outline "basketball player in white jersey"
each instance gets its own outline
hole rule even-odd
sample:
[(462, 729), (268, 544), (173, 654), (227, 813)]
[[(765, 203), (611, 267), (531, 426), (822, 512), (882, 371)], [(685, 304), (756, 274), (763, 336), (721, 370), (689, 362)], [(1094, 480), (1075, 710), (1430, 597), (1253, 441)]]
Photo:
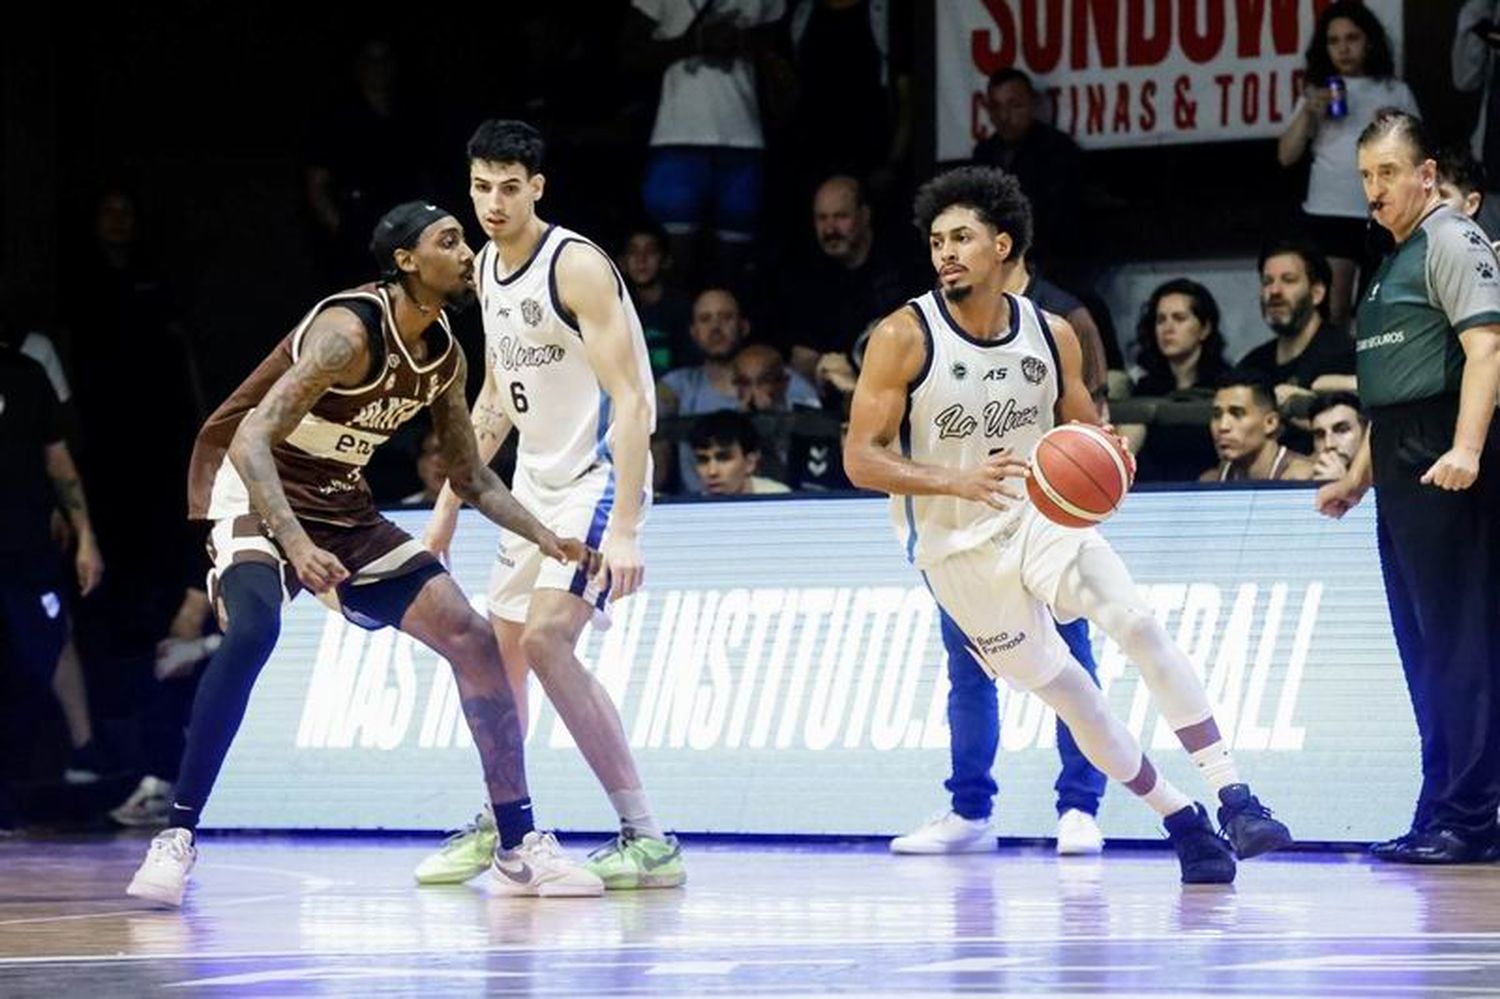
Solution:
[[(1020, 484), (1036, 441), (1059, 421), (1097, 422), (1096, 409), (1082, 379), (1080, 342), (1068, 322), (1005, 290), (1031, 238), (1031, 209), (1014, 177), (989, 167), (963, 167), (938, 176), (918, 191), (914, 216), (927, 236), (938, 286), (875, 326), (853, 400), (844, 464), (855, 485), (890, 493), (893, 519), (903, 546), (941, 606), (969, 638), (971, 654), (994, 676), (1038, 695), (1067, 724), (1090, 762), (1137, 794), (1162, 816), (1188, 883), (1229, 883), (1235, 875), (1235, 854), (1244, 859), (1288, 844), (1291, 837), (1241, 782), (1197, 674), (1144, 603), (1123, 563), (1096, 531), (1063, 528), (1045, 520), (1027, 500)], [(1160, 776), (1058, 635), (1051, 614), (1063, 622), (1085, 616), (1101, 627), (1139, 666), (1161, 712), (1219, 796), (1224, 839), (1215, 834), (1205, 809)]]
[[(481, 124), (468, 144), (472, 198), (477, 218), (490, 239), (474, 261), (486, 340), (486, 379), (472, 414), (482, 460), (490, 460), (513, 428), (519, 433), (514, 493), (546, 525), (567, 525), (603, 556), (597, 574), (547, 558), (532, 542), (506, 530), (489, 586), (489, 613), (524, 724), (527, 671), (535, 671), (546, 693), (621, 818), (620, 836), (592, 855), (588, 866), (611, 890), (679, 886), (686, 880), (679, 845), (660, 828), (649, 806), (615, 705), (574, 653), (582, 628), (608, 604), (639, 589), (644, 573), (637, 535), (649, 496), (649, 440), (655, 424), (655, 396), (643, 332), (623, 282), (607, 254), (586, 238), (538, 218), (534, 208), (544, 191), (542, 136), (526, 123), (494, 119)], [(474, 824), (420, 864), (415, 875), (421, 883), (454, 883), (479, 874), (493, 849), (494, 823), (483, 811)], [(430, 549), (443, 553), (451, 542), (460, 500), (445, 486), (425, 538)]]

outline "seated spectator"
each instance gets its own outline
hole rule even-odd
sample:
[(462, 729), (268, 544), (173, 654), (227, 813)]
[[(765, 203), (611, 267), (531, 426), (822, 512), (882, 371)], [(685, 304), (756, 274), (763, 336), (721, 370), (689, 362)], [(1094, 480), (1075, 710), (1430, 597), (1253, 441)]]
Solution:
[(400, 503), (404, 506), (427, 506), (435, 502), (447, 478), (447, 470), (441, 451), (439, 440), (435, 431), (429, 431), (422, 439), (420, 450), (416, 463), (416, 473), (422, 484), (422, 489), (403, 498)]
[[(1225, 358), (1219, 306), (1207, 288), (1185, 277), (1166, 281), (1151, 292), (1137, 320), (1137, 362), (1142, 372), (1134, 387), (1137, 396), (1166, 397), (1189, 394), (1206, 399), (1229, 366)], [(1175, 424), (1154, 425), (1126, 424), (1119, 428), (1137, 453), (1139, 481), (1192, 481), (1216, 456), (1211, 437), (1202, 426)]]
[[(793, 380), (796, 376), (787, 366), (779, 351), (766, 344), (752, 344), (742, 349), (734, 358), (735, 383), (743, 411), (754, 414), (789, 414), (795, 409), (817, 409), (821, 406), (816, 394), (807, 392)], [(765, 468), (778, 476), (784, 476), (790, 481), (799, 481), (801, 477), (791, 465), (795, 444), (800, 442), (802, 451), (806, 449), (805, 435), (798, 433), (791, 422), (783, 422), (777, 426), (762, 453)], [(827, 477), (830, 450), (836, 454), (839, 450), (837, 441), (823, 441), (819, 459), (823, 478)], [(836, 484), (824, 482), (822, 488), (837, 487)]]
[(684, 294), (667, 283), (666, 275), (670, 262), (666, 235), (657, 225), (647, 223), (636, 227), (628, 234), (618, 259), (618, 264), (641, 322), (653, 374), (658, 378), (681, 363), (685, 352), (685, 339), (692, 315), (692, 303)]
[(1295, 480), (1308, 480), (1314, 477), (1314, 462), (1308, 456), (1292, 451), (1279, 441), (1284, 426), (1270, 383), (1253, 372), (1231, 371), (1222, 378), (1214, 397), (1210, 428), (1220, 464), (1202, 472), (1198, 480), (1209, 482)]
[(712, 496), (726, 496), (785, 493), (790, 491), (786, 484), (755, 474), (759, 466), (761, 445), (759, 435), (750, 419), (740, 412), (721, 411), (702, 416), (695, 423), (689, 437), (701, 494)]
[(1135, 383), (1135, 394), (1145, 396), (1169, 396), (1176, 392), (1198, 389), (1213, 389), (1229, 367), (1224, 354), (1224, 339), (1220, 326), (1220, 312), (1217, 302), (1205, 286), (1186, 278), (1179, 278), (1163, 283), (1152, 292), (1141, 312), (1137, 325), (1137, 363), (1142, 373)]
[(836, 175), (824, 180), (814, 195), (812, 221), (819, 252), (800, 272), (785, 303), (784, 325), (792, 367), (807, 378), (818, 378), (820, 366), (833, 363), (830, 354), (847, 357), (857, 337), (878, 319), (903, 304), (913, 287), (897, 254), (887, 242), (876, 237), (870, 206), (860, 182), (850, 176)]
[(998, 167), (1016, 176), (1031, 203), (1034, 215), (1034, 244), (1053, 256), (1039, 259), (1051, 272), (1070, 259), (1081, 242), (1080, 227), (1087, 221), (1080, 209), (1083, 182), (1082, 155), (1074, 140), (1056, 128), (1037, 118), (1039, 96), (1026, 72), (1010, 67), (998, 70), (988, 79), (985, 106), (994, 132), (975, 146), (972, 159), (979, 164)]
[(1321, 481), (1340, 479), (1346, 474), (1361, 446), (1368, 426), (1368, 418), (1357, 395), (1342, 392), (1321, 396), (1314, 401), (1309, 412), (1314, 450), (1315, 468), (1314, 478)]
[[(662, 416), (688, 416), (723, 410), (741, 410), (744, 406), (733, 361), (750, 331), (750, 324), (742, 313), (734, 293), (724, 288), (709, 288), (700, 294), (694, 304), (690, 333), (692, 341), (705, 360), (699, 365), (674, 369), (657, 382), (659, 409)], [(762, 390), (791, 404), (818, 407), (818, 394), (810, 382), (793, 372), (787, 372), (778, 352), (770, 349), (785, 380), (779, 385), (765, 385)], [(690, 448), (684, 439), (675, 450), (677, 473), (686, 492), (700, 492)], [(674, 449), (658, 445), (653, 452), (662, 481), (669, 481)], [(757, 380), (764, 375), (759, 364), (738, 377)]]
[[(1275, 338), (1249, 351), (1237, 366), (1270, 379), (1275, 388), (1276, 403), (1284, 409), (1300, 396), (1306, 404), (1316, 392), (1356, 391), (1354, 343), (1347, 331), (1328, 322), (1328, 291), (1331, 279), (1328, 263), (1316, 246), (1296, 240), (1283, 240), (1264, 248), (1259, 259), (1261, 313)], [(1299, 450), (1311, 447), (1311, 439), (1303, 423), (1288, 425), (1286, 443)]]
[[(1488, 208), (1485, 190), (1487, 184), (1485, 167), (1475, 160), (1467, 148), (1459, 146), (1446, 149), (1439, 153), (1437, 175), (1438, 193), (1448, 205), (1480, 224), (1489, 238), (1495, 240), (1500, 230), (1500, 215)], [(1500, 246), (1500, 241), (1491, 245)]]
[(1104, 413), (1107, 406), (1107, 368), (1106, 351), (1099, 327), (1089, 309), (1081, 299), (1042, 277), (1023, 252), (1018, 258), (1018, 266), (1014, 272), (1013, 285), (1006, 290), (1036, 302), (1046, 311), (1066, 319), (1077, 335), (1083, 355), (1083, 380), (1091, 395)]

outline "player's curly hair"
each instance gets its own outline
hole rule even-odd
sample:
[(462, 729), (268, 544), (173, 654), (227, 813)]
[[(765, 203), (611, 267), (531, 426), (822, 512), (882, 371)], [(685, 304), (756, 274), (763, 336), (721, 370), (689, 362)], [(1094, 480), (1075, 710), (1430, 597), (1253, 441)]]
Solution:
[(1016, 259), (1031, 246), (1033, 226), (1031, 206), (1016, 177), (997, 168), (982, 166), (963, 166), (942, 173), (921, 185), (914, 200), (914, 223), (925, 241), (935, 218), (953, 205), (972, 208), (985, 224), (1010, 236), (1013, 244), (1009, 259)]
[(535, 174), (541, 171), (545, 152), (545, 141), (538, 130), (526, 122), (508, 119), (490, 119), (480, 123), (467, 144), (468, 159), (497, 163), (516, 163), (525, 168), (528, 174)]

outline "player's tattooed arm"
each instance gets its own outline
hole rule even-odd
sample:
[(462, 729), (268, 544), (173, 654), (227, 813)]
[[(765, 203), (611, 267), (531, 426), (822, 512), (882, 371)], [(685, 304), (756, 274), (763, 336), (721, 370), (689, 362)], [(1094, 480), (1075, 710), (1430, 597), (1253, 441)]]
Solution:
[(458, 372), (448, 387), (431, 405), (433, 423), (448, 474), (448, 484), (459, 499), (476, 508), (490, 520), (522, 537), (534, 542), (548, 555), (561, 558), (563, 554), (558, 538), (525, 508), (481, 458), (464, 396), (466, 363), (460, 353)]
[(486, 365), (485, 380), (471, 412), (471, 421), (473, 426), (480, 459), (486, 464), (493, 460), (495, 455), (512, 430), (512, 423), (500, 404), (500, 388), (494, 377), (493, 367)]
[(953, 495), (1003, 509), (1022, 495), (1016, 487), (1003, 481), (1025, 475), (1026, 461), (1007, 450), (999, 451), (974, 468), (959, 468), (917, 462), (893, 450), (907, 412), (910, 387), (921, 378), (928, 363), (926, 340), (911, 307), (905, 307), (878, 323), (871, 335), (851, 404), (850, 419), (844, 447), (845, 472), (856, 486), (897, 495)]
[(299, 356), (241, 423), (229, 447), (229, 458), (245, 482), (252, 504), (287, 554), (295, 559), (295, 550), (312, 545), (286, 499), (272, 450), (294, 430), (318, 399), (334, 386), (355, 386), (367, 376), (370, 356), (364, 324), (350, 311), (335, 306), (317, 316), (303, 338)]

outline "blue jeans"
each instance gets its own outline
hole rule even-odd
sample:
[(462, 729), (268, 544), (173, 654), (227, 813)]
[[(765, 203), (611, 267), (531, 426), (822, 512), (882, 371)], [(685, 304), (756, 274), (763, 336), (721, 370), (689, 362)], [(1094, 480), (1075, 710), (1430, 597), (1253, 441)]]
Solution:
[[(942, 637), (947, 654), (950, 685), (948, 712), (952, 774), (944, 786), (952, 795), (952, 810), (968, 820), (989, 818), (998, 787), (991, 773), (999, 746), (1000, 720), (996, 682), (983, 670), (969, 650), (968, 639), (946, 613), (940, 613)], [(1057, 724), (1057, 744), (1062, 767), (1055, 785), (1058, 815), (1074, 808), (1095, 815), (1108, 779), (1086, 759), (1067, 727), (1059, 720)], [(1056, 625), (1073, 655), (1097, 685), (1096, 666), (1090, 644), (1087, 619)]]

